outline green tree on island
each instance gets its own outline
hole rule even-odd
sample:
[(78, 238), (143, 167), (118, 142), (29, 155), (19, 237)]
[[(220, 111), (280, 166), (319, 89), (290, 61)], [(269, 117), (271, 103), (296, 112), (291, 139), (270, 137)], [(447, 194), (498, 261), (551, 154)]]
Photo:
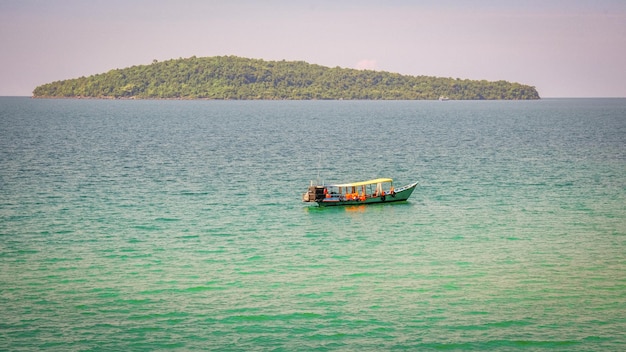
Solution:
[(54, 82), (35, 87), (33, 97), (75, 98), (198, 99), (277, 100), (281, 99), (298, 100), (339, 100), (433, 100), (443, 96), (456, 100), (509, 99), (540, 99), (535, 87), (504, 81), (494, 82), (423, 76), (411, 76), (379, 71), (336, 68), (330, 68), (301, 61), (267, 61), (229, 56), (199, 58), (195, 57), (159, 62), (155, 60), (149, 65), (140, 65), (85, 77)]

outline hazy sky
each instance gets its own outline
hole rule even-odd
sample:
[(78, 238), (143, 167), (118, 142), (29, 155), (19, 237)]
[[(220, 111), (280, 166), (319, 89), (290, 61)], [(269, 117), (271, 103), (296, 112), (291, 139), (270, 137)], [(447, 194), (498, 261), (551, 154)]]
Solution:
[(407, 74), (460, 78), (513, 81), (536, 86), (542, 97), (626, 97), (626, 0), (475, 0), (471, 1), (439, 0), (347, 0), (275, 1), (207, 0), (0, 0), (0, 95), (30, 95), (36, 86), (44, 83), (105, 72), (109, 70), (176, 58), (232, 55), (269, 60), (299, 60), (331, 67), (366, 68)]

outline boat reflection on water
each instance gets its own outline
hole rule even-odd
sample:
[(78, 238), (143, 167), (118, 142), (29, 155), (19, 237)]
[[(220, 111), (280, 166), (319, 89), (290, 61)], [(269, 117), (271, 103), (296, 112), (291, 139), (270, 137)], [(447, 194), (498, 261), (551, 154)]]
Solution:
[(361, 205), (354, 205), (346, 206), (345, 209), (346, 212), (365, 212), (366, 208), (367, 207), (363, 204)]

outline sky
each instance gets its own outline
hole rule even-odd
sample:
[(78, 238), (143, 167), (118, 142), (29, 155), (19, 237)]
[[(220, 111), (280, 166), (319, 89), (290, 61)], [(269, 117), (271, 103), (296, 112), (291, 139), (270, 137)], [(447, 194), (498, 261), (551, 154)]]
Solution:
[(0, 96), (31, 96), (35, 86), (54, 81), (93, 75), (115, 69), (178, 58), (232, 55), (267, 60), (303, 61), (324, 66), (378, 70), (416, 76), (420, 75), (468, 79), (503, 80), (535, 86), (542, 97), (626, 97), (626, 0), (475, 0), (471, 1), (449, 0), (203, 0), (0, 0)]

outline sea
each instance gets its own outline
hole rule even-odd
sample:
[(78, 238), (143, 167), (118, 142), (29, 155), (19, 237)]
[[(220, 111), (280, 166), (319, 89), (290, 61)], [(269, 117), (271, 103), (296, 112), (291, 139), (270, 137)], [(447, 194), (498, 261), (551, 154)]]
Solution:
[[(165, 350), (248, 351), (487, 351), (623, 351), (626, 347), (626, 99), (547, 99), (527, 101), (230, 101), (32, 99), (27, 97), (0, 97), (0, 351), (150, 351)], [(348, 207), (321, 207), (301, 200), (309, 184), (359, 181), (380, 177), (393, 178), (396, 188), (417, 181), (418, 185), (408, 202)]]

